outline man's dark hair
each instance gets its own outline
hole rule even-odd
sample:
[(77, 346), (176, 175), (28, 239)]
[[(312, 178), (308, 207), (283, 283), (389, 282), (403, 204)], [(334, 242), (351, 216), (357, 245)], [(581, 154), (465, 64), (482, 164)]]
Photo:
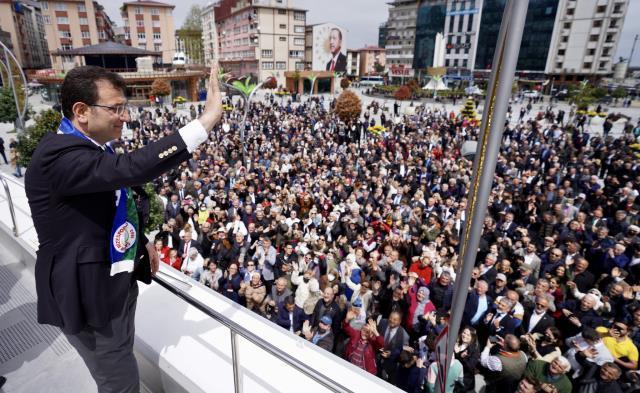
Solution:
[(123, 78), (118, 74), (97, 66), (81, 66), (75, 68), (68, 72), (62, 84), (60, 97), (63, 115), (69, 119), (73, 119), (73, 112), (72, 108), (75, 103), (82, 102), (88, 105), (94, 105), (99, 100), (96, 82), (100, 80), (107, 81), (115, 88), (119, 89), (126, 95), (126, 84)]
[(334, 30), (338, 32), (339, 36), (339, 38), (342, 42), (342, 38), (343, 39), (341, 30), (337, 28), (332, 28), (331, 31), (335, 31)]

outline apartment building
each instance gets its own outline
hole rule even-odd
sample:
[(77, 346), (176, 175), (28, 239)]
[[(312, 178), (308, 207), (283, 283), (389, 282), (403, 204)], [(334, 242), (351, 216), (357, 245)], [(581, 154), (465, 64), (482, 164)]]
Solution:
[(272, 76), (277, 77), (279, 85), (285, 83), (284, 71), (303, 70), (305, 57), (305, 36), (306, 10), (292, 7), (290, 0), (222, 0), (214, 5), (215, 20), (218, 39), (220, 62), (224, 69), (236, 76), (252, 74), (261, 82)]
[(215, 3), (208, 3), (202, 10), (202, 36), (204, 56), (204, 61), (207, 66), (211, 66), (212, 61), (216, 59), (216, 54), (218, 46), (215, 16)]
[[(49, 53), (59, 49), (67, 50), (114, 40), (113, 25), (103, 8), (98, 2), (90, 0), (58, 0), (56, 1), (39, 1), (42, 13)], [(82, 59), (78, 57), (56, 56), (51, 58), (51, 64), (54, 69), (69, 69), (81, 64)]]
[(0, 28), (6, 32), (10, 48), (23, 68), (30, 69), (34, 69), (49, 68), (51, 63), (45, 34), (45, 30), (41, 7), (38, 2), (29, 0), (0, 0)]
[(165, 64), (170, 64), (176, 51), (175, 30), (174, 20), (172, 13), (175, 6), (171, 4), (148, 0), (140, 0), (136, 1), (124, 2), (121, 8), (121, 14), (125, 30), (125, 43), (131, 46), (147, 50), (162, 53), (155, 61)]
[(410, 77), (414, 76), (414, 68), (413, 70), (416, 27), (416, 23), (419, 0), (395, 0), (389, 3), (389, 15), (387, 23), (385, 50), (386, 56), (386, 60), (389, 66), (390, 74), (391, 78), (404, 77)]
[(615, 55), (629, 5), (629, 0), (560, 0), (555, 27), (550, 42), (550, 47), (546, 59), (545, 72), (560, 81), (576, 81), (581, 80), (588, 76), (597, 78), (612, 74), (614, 69)]

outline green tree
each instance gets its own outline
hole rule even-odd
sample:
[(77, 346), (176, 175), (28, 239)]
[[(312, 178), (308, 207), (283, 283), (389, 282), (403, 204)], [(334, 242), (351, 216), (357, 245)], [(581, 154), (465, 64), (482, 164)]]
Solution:
[(20, 166), (27, 167), (30, 161), (32, 155), (40, 141), (48, 132), (56, 132), (60, 124), (62, 117), (60, 113), (52, 109), (48, 109), (35, 116), (35, 124), (27, 128), (25, 133), (18, 136), (18, 150), (20, 157)]
[(612, 97), (616, 99), (620, 99), (626, 97), (627, 95), (627, 90), (622, 87), (617, 87), (612, 93)]
[(182, 26), (182, 29), (198, 30), (202, 30), (202, 8), (198, 5), (192, 5)]
[(12, 90), (8, 88), (0, 88), (0, 122), (7, 123), (12, 123), (16, 121), (17, 115), (17, 110), (15, 102), (13, 95)]
[(384, 72), (385, 68), (385, 66), (376, 61), (374, 64), (374, 68), (375, 72), (379, 74)]
[(156, 192), (152, 183), (148, 183), (143, 187), (149, 198), (150, 207), (149, 216), (149, 220), (146, 224), (145, 228), (147, 233), (159, 228), (164, 221), (164, 214), (162, 206), (162, 202)]

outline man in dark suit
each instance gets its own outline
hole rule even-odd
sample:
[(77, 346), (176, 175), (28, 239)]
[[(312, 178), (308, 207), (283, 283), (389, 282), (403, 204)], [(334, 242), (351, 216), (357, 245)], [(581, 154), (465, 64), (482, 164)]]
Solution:
[(519, 326), (520, 334), (535, 333), (544, 334), (547, 328), (555, 326), (555, 319), (548, 313), (549, 301), (546, 297), (536, 296), (535, 301), (535, 307), (533, 311), (525, 313), (522, 324)]
[(172, 218), (176, 218), (180, 212), (181, 207), (178, 195), (176, 194), (172, 194), (169, 200), (165, 209), (165, 222)]
[(402, 351), (404, 346), (408, 345), (409, 336), (405, 329), (400, 325), (402, 318), (401, 312), (392, 311), (387, 319), (382, 319), (378, 326), (378, 330), (384, 339), (384, 345), (378, 358), (380, 365), (378, 369), (379, 376), (386, 380), (390, 383), (394, 384), (397, 371), (398, 363), (397, 359)]
[(193, 240), (193, 233), (185, 231), (183, 240), (181, 240), (179, 245), (178, 250), (179, 255), (183, 258), (183, 260), (189, 257), (191, 248), (196, 248), (201, 255), (204, 253), (200, 244), (197, 240)]
[(498, 335), (504, 337), (508, 334), (514, 334), (517, 326), (517, 323), (514, 317), (509, 314), (515, 304), (505, 296), (497, 303), (497, 307), (495, 313), (491, 312), (485, 315), (484, 323), (488, 331), (488, 336), (494, 336)]
[(326, 64), (326, 70), (329, 71), (346, 72), (346, 68), (347, 64), (346, 57), (341, 51), (342, 43), (342, 32), (337, 28), (332, 28), (330, 32), (329, 43), (330, 49), (332, 56), (331, 60)]
[(492, 299), (487, 295), (488, 289), (488, 285), (486, 281), (480, 279), (476, 282), (474, 290), (471, 291), (467, 297), (463, 314), (462, 325), (460, 326), (468, 326), (479, 327), (492, 304)]
[(106, 142), (121, 138), (122, 123), (129, 120), (125, 81), (119, 75), (94, 66), (76, 67), (68, 72), (62, 85), (60, 96), (64, 117), (57, 133), (46, 133), (32, 157), (24, 184), (39, 242), (35, 273), (37, 296), (38, 322), (59, 326), (85, 362), (100, 391), (139, 392), (139, 375), (133, 352), (135, 310), (138, 291), (136, 278), (150, 283), (150, 274), (159, 269), (158, 256), (153, 246), (143, 235), (144, 229), (135, 218), (135, 210), (122, 214), (122, 208), (134, 206), (130, 187), (148, 182), (189, 158), (191, 152), (207, 139), (208, 133), (221, 118), (221, 96), (217, 82), (217, 67), (213, 66), (206, 113), (177, 132), (130, 154), (116, 156)]

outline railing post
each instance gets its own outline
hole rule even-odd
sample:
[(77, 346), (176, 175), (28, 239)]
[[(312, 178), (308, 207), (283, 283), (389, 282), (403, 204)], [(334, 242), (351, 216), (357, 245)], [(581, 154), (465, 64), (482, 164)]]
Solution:
[(18, 232), (17, 223), (14, 206), (13, 203), (9, 187), (7, 182), (3, 175), (1, 176), (0, 177), (0, 182), (2, 182), (6, 194), (8, 205), (9, 203), (9, 208), (13, 225), (13, 232), (15, 237), (18, 237)]
[(241, 393), (240, 380), (238, 364), (237, 343), (237, 339), (236, 332), (232, 329), (230, 329), (231, 348), (232, 356), (233, 375), (234, 379), (234, 393)]

